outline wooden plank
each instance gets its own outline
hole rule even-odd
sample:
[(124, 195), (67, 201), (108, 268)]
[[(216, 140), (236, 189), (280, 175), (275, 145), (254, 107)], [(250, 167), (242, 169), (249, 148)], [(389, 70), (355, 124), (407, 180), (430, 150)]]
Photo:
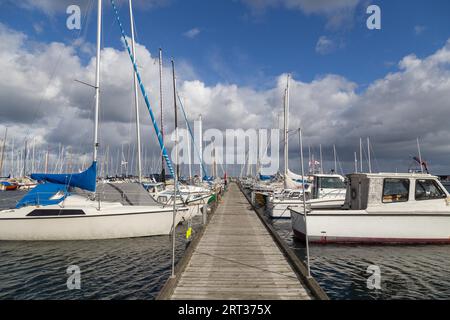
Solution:
[(283, 254), (275, 244), (272, 237), (251, 208), (248, 202), (235, 184), (230, 184), (228, 192), (223, 198), (223, 202), (216, 211), (204, 231), (202, 237), (197, 243), (176, 284), (171, 295), (171, 299), (310, 299), (311, 295), (298, 278)]

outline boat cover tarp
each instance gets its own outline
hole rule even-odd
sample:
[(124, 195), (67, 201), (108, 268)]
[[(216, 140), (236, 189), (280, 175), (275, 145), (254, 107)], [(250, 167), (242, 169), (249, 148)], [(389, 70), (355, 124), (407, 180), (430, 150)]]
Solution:
[(77, 187), (84, 190), (95, 192), (96, 190), (97, 163), (93, 162), (91, 166), (85, 171), (80, 173), (62, 174), (32, 174), (31, 177), (34, 181), (35, 180), (42, 182), (47, 182), (56, 184), (60, 184), (72, 187)]
[(272, 179), (275, 177), (272, 175), (265, 175), (259, 174), (259, 179), (262, 181), (267, 181)]
[(0, 184), (6, 186), (12, 186), (12, 184), (10, 182), (6, 181), (0, 181)]
[[(98, 183), (96, 193), (96, 198), (101, 201), (108, 202), (118, 202), (124, 205), (143, 206), (148, 206), (159, 205), (142, 185), (138, 183)], [(76, 194), (82, 194), (84, 191), (77, 191)]]
[[(57, 204), (64, 200), (68, 195), (67, 186), (63, 184), (47, 183), (39, 184), (34, 188), (32, 189), (17, 203), (16, 208), (20, 208), (26, 206), (41, 205), (43, 206)], [(54, 196), (58, 194), (57, 198)]]

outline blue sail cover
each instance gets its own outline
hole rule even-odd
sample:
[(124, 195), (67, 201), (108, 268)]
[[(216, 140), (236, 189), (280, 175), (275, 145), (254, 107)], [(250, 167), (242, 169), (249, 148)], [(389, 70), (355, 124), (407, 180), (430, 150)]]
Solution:
[[(16, 208), (18, 209), (22, 207), (40, 205), (44, 206), (48, 205), (57, 204), (64, 200), (68, 195), (67, 186), (62, 184), (44, 183), (45, 184), (40, 184), (31, 190), (17, 203)], [(58, 194), (58, 196), (54, 196)]]
[(88, 191), (95, 192), (96, 190), (97, 163), (93, 162), (91, 166), (85, 171), (77, 174), (76, 173), (70, 174), (32, 174), (31, 177), (34, 180), (42, 182), (48, 182), (50, 183), (64, 185), (68, 187), (77, 187)]
[(273, 179), (275, 177), (272, 175), (265, 175), (259, 174), (259, 178), (261, 181), (265, 181)]

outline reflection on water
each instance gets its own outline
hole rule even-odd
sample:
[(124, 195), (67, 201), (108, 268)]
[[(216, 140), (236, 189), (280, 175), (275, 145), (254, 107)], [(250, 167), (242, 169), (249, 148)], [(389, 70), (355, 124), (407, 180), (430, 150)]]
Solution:
[[(48, 242), (0, 241), (0, 299), (153, 299), (170, 275), (171, 261), (171, 243), (169, 235), (154, 237), (93, 241), (70, 241)], [(66, 270), (69, 265), (78, 265), (81, 270), (81, 290), (68, 290), (66, 284), (68, 277)], [(178, 226), (177, 230), (178, 238), (176, 252), (177, 259), (182, 256), (186, 245), (184, 235), (186, 230), (186, 226)], [(2, 202), (2, 207), (9, 207), (14, 205), (14, 198), (21, 198), (19, 192), (0, 193), (0, 200), (10, 199)], [(199, 226), (197, 219), (194, 223), (194, 228)]]
[[(97, 241), (45, 242), (0, 242), (0, 299), (153, 299), (170, 274), (171, 260), (171, 251), (170, 238), (167, 236), (155, 237)], [(450, 299), (450, 246), (328, 246), (312, 245), (310, 249), (312, 274), (332, 299)], [(304, 260), (305, 256), (304, 244), (294, 242), (289, 220), (273, 220), (272, 224), (289, 246)], [(68, 290), (66, 286), (67, 277), (66, 270), (68, 266), (75, 264), (81, 268), (81, 290)], [(381, 290), (367, 290), (367, 279), (371, 275), (365, 271), (371, 265), (378, 265), (381, 271)], [(177, 259), (182, 256), (185, 248), (185, 226), (177, 227)], [(0, 193), (0, 204), (10, 206), (15, 204), (10, 198), (20, 198), (21, 194), (14, 193)], [(200, 219), (194, 221), (194, 228), (198, 228)]]
[[(450, 246), (431, 246), (427, 245), (415, 246), (385, 246), (331, 245), (310, 245), (310, 251), (311, 271), (313, 275), (331, 299), (450, 299), (450, 267), (448, 263), (450, 259)], [(305, 259), (306, 254), (304, 244), (295, 241), (291, 231), (290, 220), (273, 220), (272, 224), (281, 236), (296, 253), (300, 258)], [(372, 275), (366, 271), (371, 264), (379, 267), (381, 272), (381, 290), (367, 288), (367, 279)]]

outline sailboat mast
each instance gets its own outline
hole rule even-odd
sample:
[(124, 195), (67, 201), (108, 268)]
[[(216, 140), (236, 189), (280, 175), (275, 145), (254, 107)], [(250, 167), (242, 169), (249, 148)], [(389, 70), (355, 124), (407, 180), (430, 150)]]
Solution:
[(323, 159), (322, 150), (322, 146), (320, 143), (319, 147), (320, 153), (320, 174), (323, 174)]
[(47, 145), (47, 150), (45, 154), (45, 166), (44, 171), (46, 175), (48, 172), (48, 168), (49, 152), (49, 148)]
[(175, 225), (177, 211), (176, 207), (178, 191), (179, 164), (178, 157), (178, 120), (177, 118), (176, 87), (175, 68), (173, 58), (171, 62), (172, 64), (173, 83), (174, 99), (174, 106), (175, 128), (175, 159), (176, 167), (174, 177), (174, 188), (173, 209), (173, 213), (172, 236), (172, 277), (175, 277), (174, 271), (175, 267), (175, 253), (176, 227), (176, 223)]
[[(174, 103), (174, 115), (175, 127), (176, 135), (178, 138), (178, 115), (177, 108), (176, 81), (175, 68), (174, 61), (173, 59), (171, 60), (172, 66), (173, 83)], [(179, 180), (179, 164), (177, 160), (176, 165), (176, 171), (177, 177)], [(177, 150), (178, 146), (177, 145), (176, 152), (178, 151)], [(175, 155), (178, 156), (178, 153)]]
[[(141, 184), (142, 180), (142, 175), (141, 152), (141, 147), (140, 124), (139, 109), (138, 88), (137, 77), (136, 73), (133, 68), (134, 93), (135, 110), (136, 120), (136, 128), (137, 150), (137, 162), (138, 180)], [(130, 21), (131, 25), (131, 43), (133, 59), (134, 64), (136, 64), (135, 38), (134, 18), (132, 6), (132, 0), (129, 0)]]
[(336, 147), (337, 146), (333, 145), (334, 161), (334, 173), (337, 174), (337, 158)]
[(367, 138), (367, 143), (368, 155), (368, 159), (369, 173), (372, 173), (371, 158), (370, 144), (370, 140), (368, 136)]
[(257, 155), (256, 162), (256, 177), (259, 178), (260, 170), (260, 132), (258, 128), (257, 133), (257, 144), (256, 157)]
[(202, 122), (202, 116), (200, 113), (199, 118), (199, 122), (198, 126), (199, 130), (199, 142), (198, 140), (199, 148), (200, 162), (199, 173), (200, 171), (199, 175), (200, 181), (203, 181), (203, 141)]
[(287, 175), (288, 173), (288, 137), (289, 121), (288, 116), (289, 118), (289, 88), (290, 74), (288, 74), (287, 79), (287, 84), (285, 92), (284, 103), (284, 174)]
[(360, 138), (360, 151), (359, 149), (360, 155), (360, 172), (363, 173), (363, 160), (362, 151), (363, 153), (362, 149), (363, 151), (362, 146), (362, 138)]
[[(160, 96), (160, 120), (161, 138), (163, 145), (164, 143), (164, 135), (163, 114), (163, 63), (162, 50), (160, 47), (159, 52), (159, 66)], [(163, 154), (161, 157), (161, 181), (164, 182), (165, 180), (165, 160)]]
[(98, 4), (97, 27), (97, 38), (96, 61), (96, 68), (95, 91), (95, 100), (94, 123), (94, 145), (93, 162), (97, 162), (98, 151), (99, 145), (98, 133), (99, 115), (100, 88), (100, 65), (101, 43), (101, 38), (102, 16), (102, 0), (98, 0)]
[(27, 167), (26, 169), (27, 161), (27, 140), (25, 139), (24, 155), (23, 170), (23, 176), (25, 177), (26, 175), (26, 171)]
[(6, 128), (5, 133), (5, 134), (2, 146), (1, 152), (0, 167), (0, 177), (2, 174), (3, 166), (5, 150), (6, 146), (6, 142), (7, 138), (8, 128)]
[(189, 133), (188, 123), (186, 121), (186, 129), (188, 137), (187, 138), (187, 152), (189, 161), (188, 163), (189, 181), (191, 181), (192, 177), (192, 168), (191, 161), (192, 163), (191, 148), (191, 137)]

